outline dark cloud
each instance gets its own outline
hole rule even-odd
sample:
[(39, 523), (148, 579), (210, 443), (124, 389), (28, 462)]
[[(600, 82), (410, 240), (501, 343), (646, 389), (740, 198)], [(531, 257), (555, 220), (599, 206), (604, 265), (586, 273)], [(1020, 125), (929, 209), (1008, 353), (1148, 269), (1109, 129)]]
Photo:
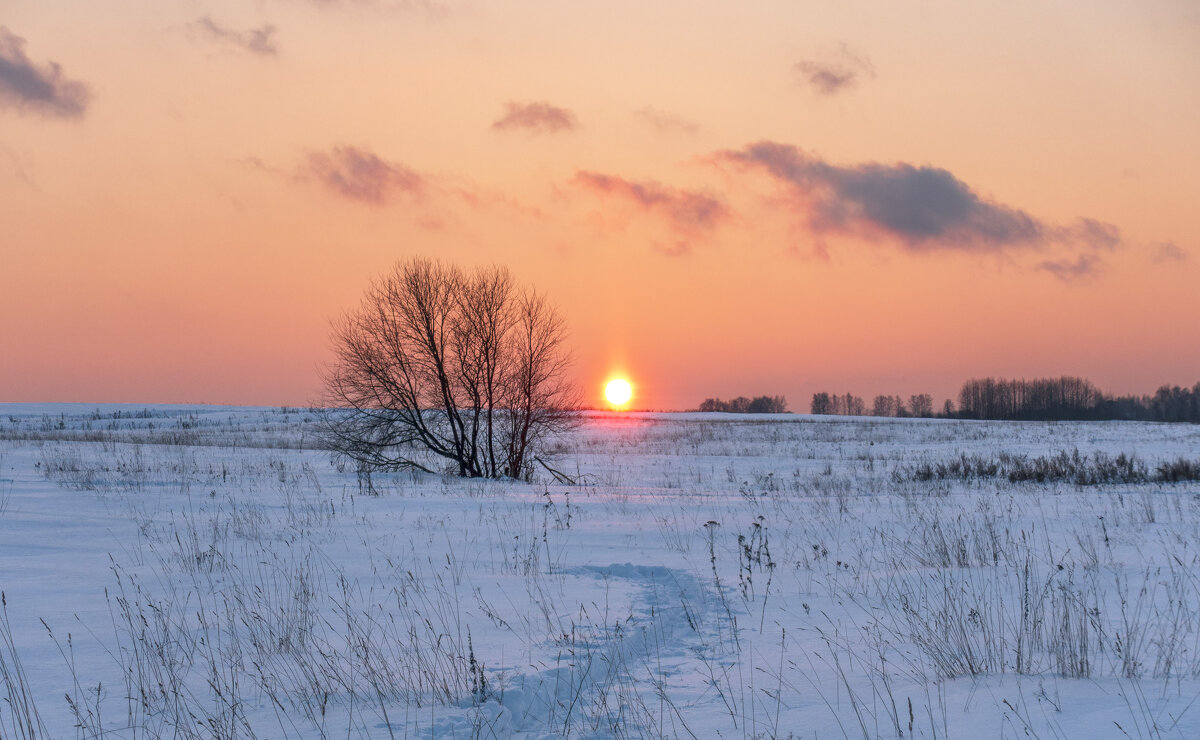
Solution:
[(1014, 246), (1039, 244), (1047, 238), (1047, 227), (1024, 211), (998, 204), (981, 197), (946, 169), (904, 163), (845, 166), (832, 165), (793, 146), (764, 141), (721, 155), (724, 159), (763, 170), (789, 187), (799, 208), (806, 211), (813, 231), (839, 231), (891, 236), (911, 250), (954, 249), (973, 251), (997, 251)]
[(235, 47), (250, 53), (261, 56), (278, 56), (278, 50), (274, 37), (277, 29), (272, 24), (241, 31), (221, 25), (208, 16), (205, 16), (190, 24), (189, 28), (195, 36), (207, 41)]
[(1086, 253), (1079, 255), (1074, 259), (1050, 260), (1043, 261), (1036, 265), (1038, 269), (1048, 272), (1064, 282), (1072, 282), (1089, 278), (1097, 274), (1103, 265), (1099, 256), (1093, 253)]
[(25, 40), (15, 35), (6, 27), (0, 25), (0, 102), (8, 102), (19, 108), (31, 110), (43, 114), (67, 118), (81, 117), (85, 112), (91, 96), (88, 87), (82, 82), (71, 80), (63, 76), (60, 65), (52, 61), (41, 66), (35, 65), (24, 52)]
[(1179, 262), (1186, 261), (1189, 256), (1187, 252), (1173, 242), (1160, 242), (1152, 245), (1151, 260), (1156, 263), (1173, 262)]
[(667, 134), (674, 134), (679, 133), (691, 135), (697, 133), (699, 126), (693, 122), (673, 114), (650, 108), (644, 108), (634, 113), (636, 117), (660, 133)]
[(417, 173), (401, 164), (386, 161), (374, 153), (353, 147), (334, 147), (330, 152), (315, 152), (310, 154), (303, 174), (314, 177), (331, 190), (347, 198), (374, 204), (383, 204), (395, 193), (419, 194), (423, 185), (423, 178)]
[(491, 124), (492, 129), (499, 130), (524, 129), (536, 133), (552, 133), (572, 130), (578, 127), (577, 119), (571, 111), (545, 102), (534, 102), (526, 103), (508, 102), (506, 106), (505, 114)]
[(852, 51), (843, 43), (836, 52), (824, 55), (819, 59), (802, 60), (794, 65), (794, 69), (803, 84), (808, 86), (816, 92), (823, 95), (832, 95), (852, 87), (864, 76), (873, 77), (875, 73), (872, 63), (863, 56)]
[(573, 179), (576, 184), (597, 193), (619, 197), (635, 204), (641, 208), (665, 217), (678, 232), (694, 233), (713, 229), (728, 217), (729, 211), (725, 204), (715, 197), (695, 191), (676, 189), (653, 181), (635, 182), (616, 176), (580, 170)]

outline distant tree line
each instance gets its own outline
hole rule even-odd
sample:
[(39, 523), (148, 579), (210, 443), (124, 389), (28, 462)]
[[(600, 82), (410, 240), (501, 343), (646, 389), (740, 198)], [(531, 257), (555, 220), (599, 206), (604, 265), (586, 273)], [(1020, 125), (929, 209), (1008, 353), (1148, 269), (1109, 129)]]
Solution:
[(1114, 413), (1126, 410), (1133, 410), (1139, 407), (1146, 410), (1154, 420), (1173, 422), (1183, 422), (1200, 423), (1200, 381), (1190, 389), (1173, 386), (1161, 386), (1153, 396), (1140, 398), (1128, 397), (1120, 397), (1109, 400)]
[(1112, 396), (1104, 393), (1087, 380), (1070, 376), (1056, 379), (1019, 380), (984, 379), (967, 381), (960, 392), (959, 416), (963, 418), (1030, 420), (1131, 420), (1200, 423), (1200, 382), (1191, 388), (1163, 385), (1153, 395), (1131, 396)]
[(907, 402), (899, 396), (880, 395), (875, 397), (869, 411), (863, 398), (850, 394), (841, 395), (822, 392), (813, 395), (810, 413), (826, 415), (842, 415), (859, 416), (866, 415), (896, 417), (932, 417), (934, 413), (932, 396), (928, 394), (911, 395)]
[(964, 418), (1014, 420), (1092, 419), (1105, 397), (1103, 393), (1089, 381), (1074, 377), (1063, 377), (1055, 379), (1011, 380), (988, 378), (967, 380), (959, 392), (959, 415)]
[(787, 413), (787, 403), (784, 396), (764, 396), (751, 398), (740, 396), (727, 401), (717, 398), (708, 398), (700, 404), (699, 411), (706, 412), (749, 413)]
[(1152, 395), (1134, 396), (1114, 396), (1106, 394), (1085, 378), (1065, 376), (1057, 378), (1007, 380), (994, 378), (972, 379), (965, 382), (959, 392), (958, 405), (948, 399), (936, 414), (930, 394), (913, 395), (905, 402), (900, 396), (878, 395), (869, 410), (863, 399), (850, 393), (841, 395), (824, 392), (813, 394), (810, 413), (825, 415), (908, 417), (930, 417), (1005, 420), (1129, 420), (1200, 423), (1200, 382), (1193, 387), (1163, 386)]

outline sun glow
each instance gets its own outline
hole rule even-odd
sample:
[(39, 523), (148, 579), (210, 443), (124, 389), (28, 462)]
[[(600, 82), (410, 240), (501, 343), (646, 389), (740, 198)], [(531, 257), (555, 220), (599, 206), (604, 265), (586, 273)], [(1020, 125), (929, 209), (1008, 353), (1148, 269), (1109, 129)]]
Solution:
[(615, 407), (620, 407), (626, 405), (630, 400), (632, 396), (632, 388), (630, 384), (626, 379), (618, 378), (609, 381), (605, 387), (605, 397), (609, 404)]

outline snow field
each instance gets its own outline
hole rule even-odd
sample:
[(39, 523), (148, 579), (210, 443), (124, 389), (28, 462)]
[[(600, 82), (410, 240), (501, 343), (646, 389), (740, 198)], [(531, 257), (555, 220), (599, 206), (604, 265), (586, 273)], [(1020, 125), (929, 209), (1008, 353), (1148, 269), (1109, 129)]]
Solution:
[(1200, 455), (1200, 430), (1189, 426), (1112, 423), (1012, 423), (676, 414), (589, 414), (581, 430), (560, 443), (560, 467), (580, 476), (577, 487), (378, 473), (364, 476), (317, 449), (313, 415), (298, 409), (0, 405), (0, 585), (7, 607), (0, 642), (0, 736), (362, 737), (1200, 737), (1200, 483), (1097, 485), (1014, 483), (1002, 478), (917, 480), (915, 467), (967, 455), (1133, 454), (1148, 464)]

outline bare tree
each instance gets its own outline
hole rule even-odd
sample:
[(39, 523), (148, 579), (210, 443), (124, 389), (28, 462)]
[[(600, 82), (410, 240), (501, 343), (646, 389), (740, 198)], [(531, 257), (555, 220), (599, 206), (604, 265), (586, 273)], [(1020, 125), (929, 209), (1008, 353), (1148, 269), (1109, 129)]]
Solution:
[(915, 417), (926, 418), (933, 416), (933, 397), (929, 394), (913, 394), (909, 400), (909, 408), (911, 415)]
[[(863, 399), (850, 393), (843, 395), (836, 394), (830, 395), (822, 393), (814, 395), (814, 413), (824, 413), (834, 415), (843, 415), (860, 416), (866, 414), (866, 407)], [(817, 411), (818, 407), (823, 408), (825, 411)]]
[(326, 435), (332, 449), (369, 469), (434, 471), (440, 467), (465, 477), (509, 477), (529, 480), (537, 462), (559, 477), (545, 460), (548, 439), (576, 426), (579, 391), (567, 378), (571, 360), (565, 349), (566, 326), (554, 307), (541, 294), (517, 287), (507, 268), (482, 268), (470, 273), (432, 260), (418, 258), (402, 262), (370, 285), (359, 307), (334, 322), (332, 336), (336, 358), (325, 374)]

